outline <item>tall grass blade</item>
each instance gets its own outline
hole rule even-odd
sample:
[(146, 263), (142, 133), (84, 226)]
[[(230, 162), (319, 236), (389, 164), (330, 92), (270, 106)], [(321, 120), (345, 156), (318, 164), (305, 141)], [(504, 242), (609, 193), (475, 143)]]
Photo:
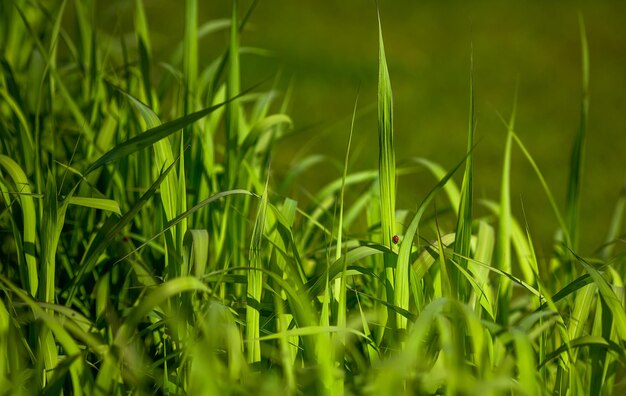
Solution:
[[(392, 239), (395, 234), (395, 212), (396, 174), (395, 155), (393, 137), (393, 102), (391, 86), (385, 53), (380, 16), (378, 13), (378, 39), (379, 43), (378, 74), (378, 128), (379, 150), (379, 165), (380, 213), (382, 244), (389, 248), (393, 248)], [(394, 300), (408, 299), (408, 289), (394, 293), (395, 280), (393, 267), (395, 260), (393, 254), (387, 252), (384, 256), (384, 263), (386, 279), (386, 284), (385, 288), (388, 301), (393, 303)]]
[[(514, 100), (513, 107), (507, 127), (508, 130), (504, 154), (504, 160), (502, 170), (500, 200), (498, 222), (497, 244), (495, 265), (504, 272), (511, 273), (512, 269), (512, 264), (511, 245), (513, 221), (511, 210), (510, 193), (510, 184), (511, 152), (517, 106), (517, 91)], [(509, 304), (511, 297), (511, 282), (506, 278), (502, 278), (499, 286), (497, 314), (499, 323), (504, 324), (508, 324), (509, 312)]]
[(259, 206), (252, 234), (249, 253), (250, 267), (247, 278), (246, 328), (247, 352), (247, 362), (252, 363), (260, 361), (261, 355), (259, 336), (260, 332), (260, 313), (259, 309), (263, 284), (262, 272), (257, 269), (262, 268), (261, 253), (261, 243), (264, 237), (266, 221), (266, 215), (268, 203), (268, 189), (269, 177), (265, 185)]
[(571, 248), (576, 252), (578, 245), (579, 212), (580, 202), (580, 193), (582, 186), (582, 180), (584, 160), (584, 152), (587, 124), (589, 104), (589, 55), (585, 27), (582, 15), (579, 18), (580, 30), (582, 69), (582, 93), (579, 125), (571, 153), (569, 172), (570, 172), (567, 193), (567, 227), (571, 241)]
[[(470, 59), (470, 102), (468, 126), (467, 149), (468, 155), (461, 189), (460, 206), (458, 212), (454, 250), (456, 256), (461, 268), (466, 269), (467, 265), (466, 257), (470, 257), (471, 253), (471, 249), (473, 198), (473, 157), (472, 152), (473, 148), (475, 123), (473, 68), (473, 52)], [(451, 286), (460, 301), (466, 301), (468, 292), (466, 283), (462, 275), (454, 269), (450, 275)]]

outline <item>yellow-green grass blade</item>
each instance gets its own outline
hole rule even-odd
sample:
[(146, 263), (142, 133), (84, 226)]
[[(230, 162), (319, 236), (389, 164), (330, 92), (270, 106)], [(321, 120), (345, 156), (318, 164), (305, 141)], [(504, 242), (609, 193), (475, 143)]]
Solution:
[(118, 202), (114, 200), (102, 198), (80, 197), (72, 196), (69, 200), (69, 204), (107, 211), (114, 213), (121, 216), (121, 211)]
[(268, 188), (269, 178), (268, 176), (260, 202), (252, 234), (249, 252), (250, 270), (247, 275), (246, 318), (247, 363), (253, 363), (261, 360), (261, 356), (259, 336), (260, 332), (260, 313), (259, 309), (263, 285), (263, 281), (262, 272), (256, 270), (262, 267), (261, 248), (261, 243), (265, 233), (266, 219), (266, 215), (268, 203)]
[(29, 22), (27, 18), (19, 6), (14, 9), (16, 9), (32, 37), (43, 58), (48, 67), (46, 70), (50, 73), (50, 78), (57, 86), (58, 90), (65, 102), (68, 108), (75, 119), (76, 123), (82, 127), (81, 131), (82, 131), (89, 142), (92, 142), (95, 135), (88, 121), (87, 121), (75, 99), (67, 88), (53, 63), (49, 53), (44, 47), (39, 39), (37, 34)]
[[(65, 330), (60, 322), (44, 310), (26, 293), (17, 287), (2, 275), (0, 275), (0, 282), (3, 283), (5, 288), (9, 289), (25, 302), (37, 317), (41, 319), (47, 328), (51, 331), (55, 338), (64, 349), (68, 359), (71, 359), (69, 372), (72, 380), (72, 387), (74, 394), (82, 394), (83, 390), (83, 384), (86, 379), (83, 365), (80, 358), (81, 354), (81, 349), (69, 333)], [(39, 335), (45, 338), (38, 341), (41, 343), (39, 352), (48, 355), (57, 355), (55, 342), (49, 343), (45, 341), (50, 333), (43, 331)], [(49, 369), (54, 369), (57, 367), (46, 367)]]
[(254, 124), (247, 135), (245, 137), (239, 149), (239, 154), (241, 158), (244, 158), (248, 153), (258, 142), (265, 132), (271, 131), (275, 128), (282, 125), (286, 125), (290, 127), (293, 125), (291, 118), (285, 114), (274, 114), (262, 118), (256, 122)]
[(574, 255), (576, 259), (584, 268), (589, 274), (598, 290), (600, 295), (606, 304), (612, 315), (615, 329), (617, 335), (623, 342), (626, 341), (626, 311), (623, 303), (616, 295), (611, 286), (600, 272), (580, 256)]
[[(438, 222), (437, 218), (435, 224), (437, 239), (438, 258), (439, 264), (440, 282), (441, 296), (447, 298), (453, 298), (453, 292), (456, 293), (456, 290), (452, 288), (451, 276), (456, 269), (452, 269), (453, 265), (449, 265), (445, 255), (445, 251)], [(401, 328), (406, 328), (406, 322), (405, 322)], [(455, 241), (456, 244), (456, 238)]]
[(561, 215), (553, 195), (541, 171), (531, 155), (519, 137), (514, 133), (512, 133), (513, 138), (535, 172), (542, 186), (550, 204), (554, 214), (563, 232), (565, 241), (569, 247), (571, 244), (571, 240), (566, 222)]
[[(193, 277), (180, 277), (171, 280), (158, 286), (143, 298), (128, 314), (122, 323), (113, 341), (114, 346), (119, 349), (128, 351), (124, 354), (107, 354), (104, 359), (96, 380), (95, 386), (102, 394), (109, 394), (113, 391), (115, 384), (122, 376), (122, 367), (125, 355), (132, 360), (134, 353), (128, 350), (130, 339), (137, 332), (137, 327), (152, 311), (156, 309), (170, 298), (185, 292), (194, 291), (210, 293), (210, 291), (202, 282)], [(125, 364), (125, 369), (131, 372), (138, 372), (144, 368), (140, 367), (135, 367)]]
[(23, 274), (27, 275), (23, 279), (25, 290), (28, 290), (31, 296), (36, 296), (39, 283), (39, 278), (35, 248), (36, 244), (37, 226), (37, 215), (30, 185), (25, 173), (19, 165), (9, 157), (4, 155), (0, 155), (0, 167), (12, 181), (16, 191), (22, 212), (22, 222), (23, 226), (21, 238), (23, 250), (19, 254), (23, 256), (25, 261), (26, 267)]
[(567, 195), (567, 227), (569, 235), (571, 239), (571, 248), (575, 251), (577, 250), (578, 242), (580, 195), (582, 184), (583, 167), (584, 159), (584, 150), (586, 134), (589, 104), (589, 57), (586, 33), (583, 18), (579, 15), (581, 48), (582, 70), (582, 93), (579, 125), (572, 149), (570, 158), (569, 177)]
[(362, 332), (352, 328), (344, 326), (334, 326), (330, 325), (328, 326), (312, 326), (300, 327), (285, 331), (280, 333), (276, 333), (260, 337), (259, 340), (261, 341), (277, 339), (287, 336), (311, 336), (318, 335), (321, 333), (339, 333), (355, 335), (362, 338), (367, 341), (372, 341)]
[(122, 159), (138, 151), (151, 146), (157, 142), (169, 136), (183, 128), (203, 118), (219, 109), (230, 101), (250, 91), (254, 87), (243, 92), (236, 97), (179, 118), (149, 129), (142, 133), (119, 144), (111, 150), (107, 152), (87, 167), (83, 174), (86, 175), (100, 167), (108, 163)]
[[(511, 273), (512, 269), (511, 247), (512, 229), (512, 221), (510, 194), (510, 183), (511, 151), (517, 105), (517, 95), (516, 93), (510, 119), (508, 123), (508, 130), (504, 154), (501, 181), (500, 201), (498, 217), (498, 227), (495, 266), (504, 272)], [(508, 323), (509, 311), (509, 304), (511, 297), (511, 284), (507, 278), (502, 278), (499, 286), (498, 297), (498, 304), (497, 308), (498, 322), (505, 325)]]
[(536, 395), (541, 394), (541, 389), (539, 384), (537, 381), (537, 372), (535, 355), (531, 341), (526, 333), (519, 331), (514, 331), (513, 336), (517, 360), (516, 364), (518, 369), (519, 381), (520, 388), (528, 395)]
[(125, 260), (140, 250), (154, 240), (169, 230), (174, 227), (193, 214), (210, 204), (220, 199), (233, 195), (245, 195), (252, 196), (256, 195), (247, 190), (239, 189), (235, 189), (214, 194), (214, 195), (202, 201), (196, 205), (190, 208), (173, 219), (167, 222), (161, 230), (147, 239), (147, 240), (132, 251), (119, 259), (114, 263), (118, 263)]
[(183, 242), (183, 266), (181, 272), (182, 276), (192, 275), (198, 278), (202, 277), (205, 274), (208, 263), (209, 247), (210, 238), (207, 230), (193, 229), (188, 229)]
[[(275, 294), (275, 304), (278, 317), (276, 324), (277, 331), (285, 336), (279, 337), (279, 347), (281, 351), (281, 357), (282, 369), (287, 381), (288, 392), (293, 393), (296, 391), (296, 386), (295, 369), (297, 366), (296, 360), (298, 352), (299, 336), (287, 336), (283, 333), (289, 328), (294, 316), (285, 312), (284, 302), (287, 298), (286, 293), (281, 290), (280, 294)], [(276, 215), (277, 220), (276, 232), (274, 236), (274, 242), (278, 251), (285, 251), (288, 246), (295, 247), (291, 228), (295, 219), (297, 204), (295, 200), (286, 198), (279, 212), (272, 204), (273, 213), (280, 213), (280, 215)], [(282, 272), (284, 279), (294, 278), (298, 279), (298, 276), (293, 276), (287, 268), (287, 259), (280, 254), (276, 254), (276, 263), (278, 267)], [(294, 258), (297, 258), (297, 250), (294, 249)], [(285, 228), (279, 229), (280, 224)]]
[[(379, 43), (378, 76), (378, 129), (379, 151), (379, 164), (378, 169), (379, 175), (381, 226), (382, 242), (385, 247), (392, 248), (392, 239), (395, 234), (395, 197), (396, 189), (395, 185), (396, 175), (395, 155), (393, 137), (393, 103), (391, 86), (385, 53), (380, 16), (378, 14), (378, 39)], [(393, 255), (389, 253), (384, 255), (384, 261), (387, 285), (386, 289), (388, 298), (392, 303), (396, 299), (406, 297), (399, 294), (394, 295), (393, 287), (395, 286), (393, 265), (395, 260)]]
[(618, 240), (623, 221), (626, 208), (626, 185), (622, 187), (622, 188), (614, 209), (606, 239), (600, 255), (604, 260), (608, 260), (612, 257), (615, 246)]
[[(471, 272), (474, 280), (481, 291), (481, 294), (474, 293), (471, 301), (471, 305), (475, 305), (476, 301), (479, 301), (481, 306), (494, 318), (493, 311), (495, 302), (492, 289), (489, 283), (489, 272), (486, 268), (475, 265), (473, 262), (468, 262), (468, 268)], [(495, 243), (495, 233), (493, 227), (484, 221), (480, 220), (478, 224), (477, 242), (474, 257), (475, 261), (488, 265), (492, 265), (492, 259)]]
[[(444, 187), (447, 196), (451, 206), (457, 216), (459, 211), (461, 198), (460, 192), (454, 180), (450, 180)], [(441, 180), (446, 174), (445, 169), (438, 164), (425, 158), (420, 158), (418, 157), (411, 159), (415, 162), (423, 166), (430, 171), (437, 180)]]
[(378, 247), (374, 246), (361, 246), (347, 252), (338, 260), (329, 265), (327, 271), (326, 271), (317, 277), (310, 280), (306, 285), (310, 296), (313, 297), (319, 296), (323, 291), (326, 284), (326, 280), (331, 281), (342, 274), (344, 266), (348, 267), (352, 264), (367, 257), (383, 254), (389, 250), (379, 245)]
[[(578, 349), (584, 347), (598, 347), (615, 353), (623, 359), (626, 358), (623, 347), (615, 343), (598, 336), (587, 335), (570, 341), (570, 347)], [(568, 350), (567, 345), (562, 345), (547, 356), (543, 361), (539, 362), (538, 367), (540, 368)]]
[[(34, 170), (33, 154), (35, 145), (33, 139), (31, 128), (26, 120), (24, 113), (18, 101), (19, 97), (16, 98), (14, 95), (19, 95), (19, 92), (9, 92), (4, 87), (0, 87), (0, 96), (9, 107), (14, 115), (14, 128), (20, 132), (20, 137), (18, 141), (21, 162), (29, 173)], [(10, 88), (14, 83), (10, 66), (4, 60), (0, 60), (4, 70), (3, 74)]]
[[(418, 232), (419, 223), (426, 209), (439, 190), (443, 188), (453, 175), (468, 158), (466, 157), (461, 161), (438, 182), (433, 189), (432, 188), (420, 204), (417, 211), (406, 230), (398, 252), (394, 291), (396, 299), (394, 304), (404, 310), (409, 310), (410, 290), (409, 282), (410, 278), (409, 270), (411, 272), (410, 263), (411, 252), (413, 247), (413, 242)], [(406, 321), (400, 316), (398, 316), (396, 321), (398, 328), (406, 328)]]
[[(347, 177), (351, 146), (358, 103), (358, 93), (355, 102), (346, 151), (342, 179), (342, 185), (339, 196), (339, 216), (337, 228), (337, 234), (335, 254), (335, 261), (339, 261), (342, 256), (342, 247), (344, 211), (345, 181)], [(347, 265), (344, 257), (344, 268), (343, 266), (341, 277), (335, 280), (333, 293), (338, 304), (336, 316), (337, 318), (337, 326), (340, 328), (345, 328), (347, 319), (346, 272)], [(340, 368), (343, 364), (344, 360), (345, 338), (345, 334), (341, 333), (333, 334), (333, 344), (337, 349), (334, 364)], [(339, 377), (335, 377), (332, 385), (332, 389), (331, 393), (338, 395), (344, 395), (344, 378)]]
[[(160, 195), (167, 221), (172, 220), (180, 211), (180, 207), (185, 199), (185, 195), (179, 196), (179, 191), (187, 191), (183, 188), (181, 189), (179, 178), (175, 170), (163, 181)], [(161, 169), (174, 163), (173, 150), (168, 139), (164, 138), (155, 141), (153, 146), (155, 155), (154, 165), (157, 169)], [(153, 129), (163, 125), (157, 115), (147, 106), (131, 95), (122, 91), (140, 113), (146, 125), (149, 129)], [(172, 233), (177, 248), (180, 247), (177, 235), (184, 235), (186, 225), (184, 221), (181, 228)], [(181, 164), (185, 156), (180, 156)], [(184, 165), (180, 168), (182, 170)], [(183, 178), (184, 174), (180, 176)]]
[[(458, 258), (460, 267), (464, 269), (467, 268), (467, 262), (464, 257), (469, 257), (471, 254), (471, 246), (473, 211), (473, 154), (475, 121), (473, 69), (473, 53), (470, 59), (470, 94), (469, 98), (470, 102), (468, 126), (467, 149), (467, 159), (465, 165), (465, 170), (461, 188), (461, 194), (458, 213), (454, 249), (454, 253)], [(450, 279), (452, 290), (460, 301), (467, 301), (468, 295), (467, 285), (462, 275), (454, 268), (450, 274)]]

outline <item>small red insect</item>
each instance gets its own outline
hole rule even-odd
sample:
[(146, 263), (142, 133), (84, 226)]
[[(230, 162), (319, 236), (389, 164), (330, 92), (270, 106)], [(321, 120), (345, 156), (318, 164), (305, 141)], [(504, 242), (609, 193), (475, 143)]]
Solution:
[(392, 239), (392, 240), (394, 244), (398, 244), (399, 240), (399, 239), (398, 235), (394, 235)]

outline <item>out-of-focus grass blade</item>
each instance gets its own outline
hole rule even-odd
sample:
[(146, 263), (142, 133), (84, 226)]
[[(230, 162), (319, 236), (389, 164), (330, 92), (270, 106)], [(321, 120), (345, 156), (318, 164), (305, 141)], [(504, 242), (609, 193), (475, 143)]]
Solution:
[(151, 79), (151, 67), (150, 63), (151, 55), (151, 45), (149, 32), (143, 4), (143, 0), (136, 0), (135, 4), (134, 23), (138, 43), (139, 59), (144, 95), (149, 107), (154, 109), (154, 104)]
[[(452, 289), (450, 274), (457, 269), (451, 270), (453, 266), (449, 266), (446, 259), (444, 245), (442, 241), (438, 220), (436, 219), (436, 224), (435, 224), (437, 239), (438, 258), (440, 271), (441, 288), (442, 296), (446, 298), (453, 298), (453, 292), (456, 293), (456, 289)], [(402, 328), (406, 328), (406, 323), (404, 323)]]
[(285, 124), (291, 127), (292, 125), (292, 120), (287, 114), (274, 114), (263, 118), (256, 122), (252, 127), (249, 133), (245, 137), (240, 148), (241, 157), (244, 157), (247, 152), (257, 143), (262, 133), (282, 124)]
[(224, 197), (227, 197), (231, 195), (255, 195), (248, 191), (240, 189), (225, 191), (215, 194), (199, 203), (166, 223), (163, 228), (157, 233), (149, 238), (143, 243), (135, 249), (129, 253), (117, 260), (116, 263), (123, 261), (147, 245), (155, 239), (193, 214), (204, 207)]
[(362, 332), (358, 331), (358, 330), (343, 326), (309, 326), (305, 327), (301, 327), (279, 333), (276, 333), (265, 336), (259, 338), (260, 341), (271, 340), (286, 336), (307, 336), (318, 335), (321, 333), (337, 333), (352, 334), (371, 342), (371, 340)]
[(185, 26), (183, 43), (184, 47), (183, 58), (183, 67), (185, 79), (185, 83), (184, 110), (185, 114), (194, 110), (198, 87), (197, 85), (198, 71), (198, 5), (197, 0), (185, 0)]
[(325, 288), (326, 278), (330, 281), (334, 279), (338, 275), (342, 273), (343, 267), (345, 265), (349, 266), (349, 265), (366, 257), (374, 255), (382, 254), (386, 251), (382, 247), (380, 248), (365, 246), (361, 246), (347, 252), (341, 259), (336, 261), (329, 266), (327, 272), (322, 273), (319, 277), (315, 278), (307, 283), (309, 295), (313, 297), (318, 296), (323, 290)]
[[(458, 211), (454, 249), (454, 253), (458, 258), (460, 268), (467, 269), (467, 262), (465, 258), (471, 256), (471, 231), (473, 215), (473, 154), (475, 119), (473, 77), (473, 53), (470, 59), (470, 100), (469, 119), (467, 143), (467, 160), (465, 164), (465, 170), (461, 190), (460, 207)], [(450, 274), (450, 278), (452, 290), (460, 301), (467, 301), (467, 285), (463, 276), (454, 268)]]
[(525, 156), (535, 172), (546, 194), (559, 225), (563, 231), (565, 241), (568, 246), (571, 245), (571, 240), (566, 223), (561, 215), (560, 211), (552, 193), (543, 175), (530, 153), (527, 149), (523, 143), (515, 133), (512, 134), (513, 138), (518, 145), (522, 152)]
[[(444, 189), (448, 197), (450, 204), (457, 215), (460, 205), (461, 198), (460, 197), (460, 192), (454, 180), (450, 180), (444, 187)], [(441, 180), (446, 174), (445, 169), (438, 164), (427, 159), (418, 157), (412, 160), (423, 166), (429, 170), (437, 180)]]
[(5, 155), (0, 155), (0, 166), (12, 180), (17, 189), (18, 197), (22, 211), (23, 232), (22, 237), (23, 252), (18, 253), (24, 256), (26, 264), (26, 277), (24, 278), (24, 288), (29, 291), (30, 295), (34, 297), (37, 293), (39, 281), (35, 248), (37, 229), (36, 219), (37, 215), (30, 185), (25, 173), (17, 163), (9, 157)]
[(537, 394), (541, 394), (536, 378), (537, 372), (535, 360), (535, 356), (531, 342), (527, 334), (520, 331), (514, 331), (513, 336), (515, 347), (517, 360), (516, 362), (519, 374), (519, 382), (522, 389), (530, 395)]
[[(474, 280), (482, 291), (480, 295), (474, 294), (473, 301), (479, 301), (482, 306), (490, 313), (493, 311), (494, 305), (493, 289), (489, 283), (489, 270), (483, 267), (477, 266), (471, 260), (468, 264), (468, 269), (472, 272)], [(493, 228), (487, 223), (483, 221), (479, 221), (477, 237), (477, 242), (474, 257), (476, 261), (481, 262), (487, 265), (491, 265), (494, 246), (495, 244), (495, 237)]]
[[(0, 87), (0, 96), (13, 112), (14, 116), (17, 121), (14, 128), (20, 132), (20, 137), (17, 142), (20, 148), (23, 163), (27, 171), (34, 167), (33, 157), (34, 145), (31, 129), (23, 112), (23, 110), (17, 102), (18, 98), (14, 98), (4, 87)], [(4, 70), (3, 76), (9, 86), (12, 80), (12, 73), (9, 65), (4, 60), (0, 60), (0, 64)]]
[(100, 256), (115, 239), (120, 233), (135, 217), (155, 193), (157, 189), (173, 168), (174, 170), (174, 163), (165, 169), (150, 187), (120, 219), (109, 217), (92, 242), (83, 256), (80, 267), (69, 290), (68, 304), (70, 304), (78, 288), (82, 283), (85, 275), (93, 270)]
[(260, 332), (260, 313), (257, 304), (261, 303), (261, 296), (263, 285), (263, 281), (262, 272), (256, 270), (262, 266), (261, 254), (261, 243), (263, 239), (266, 221), (266, 215), (268, 203), (268, 189), (269, 177), (267, 178), (259, 206), (252, 234), (249, 255), (251, 269), (247, 275), (247, 291), (246, 318), (247, 361), (249, 363), (259, 362), (261, 359), (259, 336)]
[[(57, 319), (47, 313), (30, 297), (20, 289), (13, 284), (1, 274), (0, 280), (8, 290), (9, 289), (18, 296), (21, 300), (25, 302), (38, 318), (42, 320), (50, 331), (54, 334), (54, 336), (62, 346), (66, 354), (71, 357), (77, 357), (81, 355), (81, 350), (75, 341), (62, 326)], [(83, 378), (84, 365), (80, 358), (73, 360), (70, 366), (70, 372), (72, 381), (73, 391), (77, 394), (82, 394), (83, 388), (81, 382), (85, 379)], [(56, 354), (56, 350), (45, 352), (40, 349), (40, 352), (52, 354)], [(41, 345), (42, 348), (49, 347), (55, 348), (55, 345)]]
[[(594, 347), (598, 347), (613, 351), (623, 358), (622, 359), (626, 358), (623, 348), (616, 344), (608, 341), (601, 337), (597, 336), (584, 336), (570, 341), (569, 348)], [(539, 363), (538, 368), (540, 368), (563, 353), (568, 349), (567, 345), (562, 345), (547, 356), (545, 360)]]
[(582, 94), (579, 126), (572, 149), (569, 169), (570, 173), (568, 185), (567, 200), (567, 227), (571, 241), (571, 249), (576, 251), (578, 244), (578, 237), (580, 197), (580, 193), (582, 186), (582, 180), (584, 157), (584, 150), (588, 115), (589, 101), (589, 57), (587, 41), (584, 22), (582, 16), (579, 16), (582, 59)]
[(612, 255), (614, 248), (620, 232), (626, 208), (626, 185), (624, 185), (616, 203), (609, 229), (605, 242), (605, 244), (601, 251), (601, 257), (605, 260), (609, 260)]
[[(501, 180), (500, 203), (499, 208), (497, 240), (496, 255), (495, 265), (504, 272), (511, 273), (512, 267), (511, 248), (512, 220), (510, 197), (510, 182), (511, 150), (517, 106), (517, 91), (516, 93), (513, 105), (513, 109), (507, 127), (508, 131), (505, 148)], [(509, 303), (511, 296), (511, 286), (510, 281), (506, 278), (502, 278), (499, 285), (497, 314), (499, 323), (505, 325), (508, 323), (509, 311)]]
[(204, 109), (162, 124), (119, 144), (116, 147), (104, 154), (89, 166), (82, 174), (86, 175), (98, 168), (110, 162), (124, 158), (161, 140), (208, 115), (220, 108), (231, 101), (249, 92), (253, 87), (219, 104), (208, 107)]
[[(128, 343), (131, 337), (136, 331), (137, 326), (156, 308), (168, 299), (172, 297), (188, 291), (211, 292), (200, 280), (193, 277), (180, 277), (171, 280), (158, 286), (148, 294), (130, 311), (121, 325), (114, 339), (113, 343), (116, 348), (126, 349)], [(96, 379), (95, 387), (101, 392), (105, 394), (111, 394), (115, 383), (121, 375), (121, 367), (123, 355), (119, 356), (116, 354), (107, 354), (105, 357)], [(141, 368), (131, 367), (126, 367), (132, 372)]]
[(69, 200), (69, 204), (75, 205), (108, 211), (116, 214), (121, 216), (121, 211), (118, 203), (114, 200), (109, 199), (99, 198), (80, 197), (72, 196)]
[[(339, 218), (337, 228), (336, 250), (335, 259), (338, 262), (342, 256), (342, 247), (344, 211), (345, 180), (347, 176), (348, 170), (351, 146), (358, 103), (358, 93), (355, 102), (346, 152), (342, 177), (342, 185), (339, 197)], [(346, 272), (347, 265), (345, 258), (341, 277), (335, 280), (334, 294), (338, 303), (337, 312), (337, 326), (340, 328), (345, 328), (347, 319)], [(344, 360), (345, 334), (339, 333), (333, 335), (333, 344), (339, 349), (335, 355), (335, 364), (341, 366)], [(332, 392), (337, 395), (344, 395), (344, 379), (340, 377), (335, 377), (332, 387)]]

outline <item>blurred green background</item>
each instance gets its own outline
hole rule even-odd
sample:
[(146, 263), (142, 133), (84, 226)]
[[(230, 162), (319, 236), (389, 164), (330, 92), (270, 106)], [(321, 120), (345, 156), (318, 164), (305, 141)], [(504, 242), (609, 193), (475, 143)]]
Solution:
[[(581, 217), (581, 247), (588, 254), (603, 243), (614, 205), (624, 183), (626, 143), (626, 1), (581, 2), (575, 1), (405, 1), (380, 1), (381, 18), (394, 97), (396, 158), (399, 164), (412, 157), (425, 157), (450, 168), (464, 156), (468, 118), (470, 54), (473, 46), (477, 122), (475, 160), (475, 198), (498, 199), (506, 129), (498, 114), (508, 119), (519, 80), (517, 132), (535, 158), (560, 205), (564, 207), (571, 143), (578, 127), (581, 91), (581, 62), (579, 14), (584, 18), (590, 50), (590, 108)], [(260, 0), (242, 37), (242, 46), (267, 50), (271, 55), (242, 54), (243, 87), (280, 73), (282, 89), (294, 83), (290, 113), (299, 133), (281, 142), (272, 168), (277, 175), (310, 153), (320, 152), (339, 161), (344, 157), (352, 108), (360, 85), (360, 114), (355, 131), (352, 171), (377, 167), (376, 96), (378, 43), (375, 2), (368, 0), (329, 1)], [(512, 171), (512, 207), (523, 223), (523, 210), (536, 244), (548, 251), (557, 223), (534, 172), (519, 150), (514, 149)], [(157, 61), (167, 61), (173, 48), (183, 40), (184, 3), (164, 0), (144, 1)], [(101, 4), (97, 22), (101, 30), (116, 35), (132, 33), (134, 3), (127, 0)], [(401, 176), (398, 186), (399, 208), (414, 209), (435, 181), (426, 174)], [(340, 176), (341, 171), (330, 162), (305, 173), (298, 182), (300, 188), (314, 193), (320, 186)], [(226, 29), (200, 41), (206, 63), (223, 53), (229, 42)], [(231, 1), (200, 2), (201, 24), (212, 19), (229, 18)], [(252, 1), (240, 1), (241, 16)]]

